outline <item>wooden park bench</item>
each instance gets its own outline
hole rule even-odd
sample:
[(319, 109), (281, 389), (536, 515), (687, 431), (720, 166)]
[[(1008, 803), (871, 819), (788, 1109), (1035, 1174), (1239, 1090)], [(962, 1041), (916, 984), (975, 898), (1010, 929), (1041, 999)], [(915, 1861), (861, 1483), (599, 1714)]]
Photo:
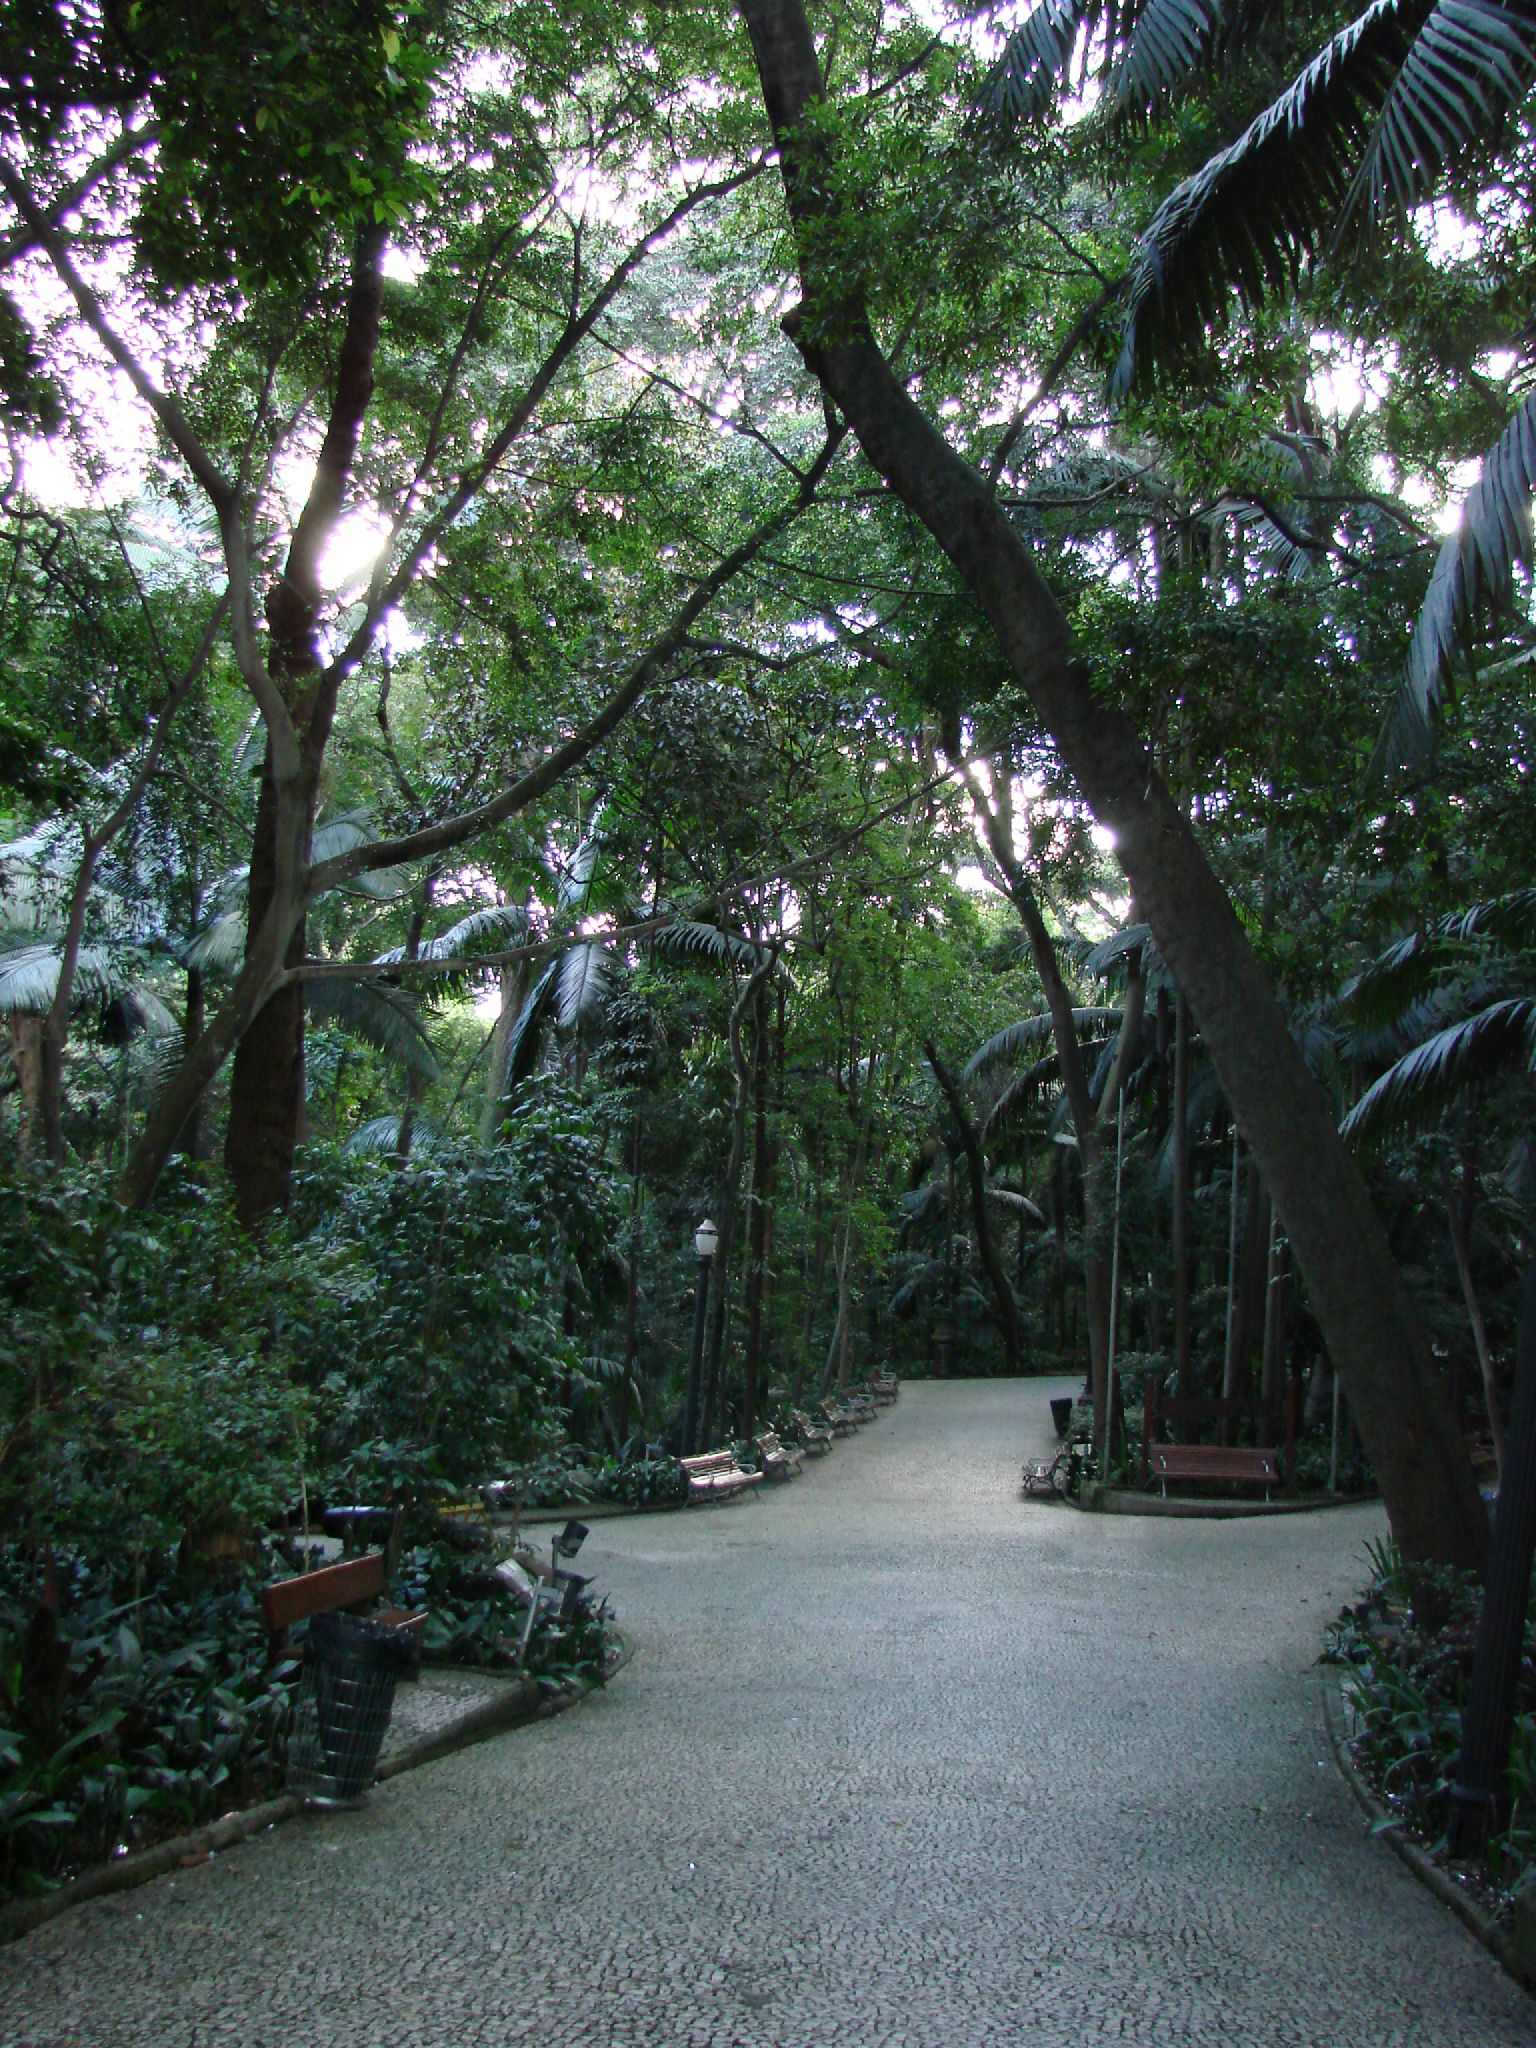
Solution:
[(1277, 1451), (1267, 1448), (1157, 1443), (1150, 1445), (1148, 1453), (1152, 1472), (1160, 1480), (1164, 1499), (1169, 1481), (1221, 1481), (1264, 1485), (1267, 1501), (1270, 1487), (1280, 1483)]
[(829, 1397), (819, 1403), (820, 1410), (834, 1434), (853, 1434), (859, 1426), (860, 1417), (849, 1407)]
[(835, 1441), (833, 1429), (825, 1423), (818, 1424), (802, 1410), (791, 1410), (791, 1420), (804, 1452), (814, 1455), (824, 1455), (832, 1449)]
[(737, 1465), (729, 1449), (683, 1458), (679, 1461), (688, 1479), (690, 1500), (728, 1498), (763, 1484), (764, 1474), (758, 1471), (746, 1471)]
[(895, 1373), (883, 1370), (871, 1373), (868, 1384), (868, 1390), (872, 1399), (877, 1403), (884, 1404), (895, 1402), (899, 1394), (899, 1382)]
[(792, 1449), (784, 1445), (776, 1433), (769, 1431), (757, 1435), (754, 1440), (762, 1458), (762, 1470), (766, 1478), (780, 1477), (787, 1480), (799, 1473), (802, 1467), (802, 1454), (798, 1448)]
[[(366, 1610), (383, 1593), (386, 1581), (384, 1553), (371, 1552), (270, 1584), (263, 1589), (261, 1600), (263, 1620), (267, 1631), (269, 1664), (278, 1662), (287, 1652), (289, 1632), (295, 1625), (318, 1614)], [(412, 1633), (418, 1643), (428, 1617), (426, 1611), (407, 1612), (398, 1608), (371, 1612), (369, 1620)]]

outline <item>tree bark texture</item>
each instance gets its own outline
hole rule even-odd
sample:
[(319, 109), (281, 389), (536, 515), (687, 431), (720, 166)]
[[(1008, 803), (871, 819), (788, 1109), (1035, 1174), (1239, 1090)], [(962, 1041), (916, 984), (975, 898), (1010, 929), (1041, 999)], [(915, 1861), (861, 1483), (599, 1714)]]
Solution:
[(1426, 1341), (1363, 1183), (1339, 1138), (1327, 1103), (1304, 1066), (1271, 984), (1246, 940), (1228, 898), (1126, 715), (1099, 697), (1074, 652), (1066, 619), (1029, 551), (980, 475), (953, 451), (896, 378), (874, 338), (857, 277), (827, 259), (838, 189), (829, 124), (805, 120), (824, 100), (816, 48), (802, 0), (737, 0), (759, 71), (798, 247), (804, 302), (786, 324), (810, 369), (850, 423), (868, 460), (926, 528), (979, 602), (1006, 657), (1097, 819), (1114, 833), (1117, 858), (1181, 990), (1187, 995), (1226, 1095), (1269, 1183), (1378, 1476), (1393, 1528), (1406, 1558), (1480, 1569), (1487, 1554), (1487, 1519), (1447, 1397), (1435, 1376)]

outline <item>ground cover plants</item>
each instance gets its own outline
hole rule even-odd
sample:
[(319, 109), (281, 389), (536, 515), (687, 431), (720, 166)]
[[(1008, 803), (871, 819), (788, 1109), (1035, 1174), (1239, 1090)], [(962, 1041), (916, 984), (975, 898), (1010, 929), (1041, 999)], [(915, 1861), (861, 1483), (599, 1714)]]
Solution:
[(1432, 1622), (1391, 1545), (1373, 1546), (1375, 1573), (1362, 1600), (1344, 1609), (1329, 1631), (1328, 1656), (1343, 1667), (1342, 1689), (1351, 1754), (1389, 1817), (1382, 1825), (1402, 1828), (1495, 1911), (1505, 1912), (1517, 1896), (1536, 1894), (1536, 1606), (1528, 1617), (1517, 1692), (1515, 1724), (1501, 1814), (1478, 1860), (1449, 1862), (1446, 1839), (1480, 1604), (1477, 1586), (1447, 1575), (1436, 1585)]

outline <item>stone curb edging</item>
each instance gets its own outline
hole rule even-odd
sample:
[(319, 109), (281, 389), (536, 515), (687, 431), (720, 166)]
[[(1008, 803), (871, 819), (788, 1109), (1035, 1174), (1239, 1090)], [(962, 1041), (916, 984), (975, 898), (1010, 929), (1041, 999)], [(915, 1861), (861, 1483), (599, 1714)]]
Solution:
[[(1526, 1955), (1499, 1920), (1453, 1879), (1402, 1826), (1379, 1828), (1392, 1850), (1437, 1899), (1447, 1906), (1517, 1982), (1536, 1993), (1536, 1958)], [(1375, 1823), (1398, 1819), (1381, 1801), (1362, 1774), (1351, 1752), (1345, 1720), (1346, 1710), (1341, 1694), (1342, 1681), (1336, 1674), (1324, 1674), (1323, 1715), (1326, 1734), (1339, 1770), (1361, 1810)]]
[(1176, 1498), (1169, 1499), (1090, 1481), (1085, 1491), (1090, 1497), (1072, 1502), (1083, 1512), (1168, 1518), (1241, 1519), (1325, 1512), (1378, 1503), (1380, 1496), (1369, 1494), (1272, 1501)]
[[(92, 1869), (49, 1894), (0, 1907), (0, 1946), (18, 1939), (75, 1907), (96, 1898), (131, 1889), (173, 1870), (199, 1862), (306, 1811), (301, 1795), (285, 1793), (263, 1803)], [(595, 1689), (589, 1680), (571, 1680), (551, 1692), (544, 1692), (536, 1679), (511, 1680), (503, 1693), (482, 1703), (380, 1762), (376, 1782), (385, 1781), (512, 1728), (542, 1720), (573, 1706)], [(620, 1651), (605, 1675), (605, 1684), (630, 1662), (634, 1649), (614, 1630)]]

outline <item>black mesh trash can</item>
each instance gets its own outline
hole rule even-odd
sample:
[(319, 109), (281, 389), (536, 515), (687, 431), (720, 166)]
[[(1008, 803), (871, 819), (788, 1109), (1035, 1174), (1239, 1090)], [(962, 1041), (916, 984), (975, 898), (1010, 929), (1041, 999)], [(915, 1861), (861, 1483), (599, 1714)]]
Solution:
[(321, 1614), (311, 1620), (305, 1645), (288, 1760), (288, 1787), (316, 1806), (358, 1801), (375, 1777), (380, 1751), (391, 1713), (397, 1679), (411, 1664), (414, 1646), (407, 1630), (347, 1614)]

